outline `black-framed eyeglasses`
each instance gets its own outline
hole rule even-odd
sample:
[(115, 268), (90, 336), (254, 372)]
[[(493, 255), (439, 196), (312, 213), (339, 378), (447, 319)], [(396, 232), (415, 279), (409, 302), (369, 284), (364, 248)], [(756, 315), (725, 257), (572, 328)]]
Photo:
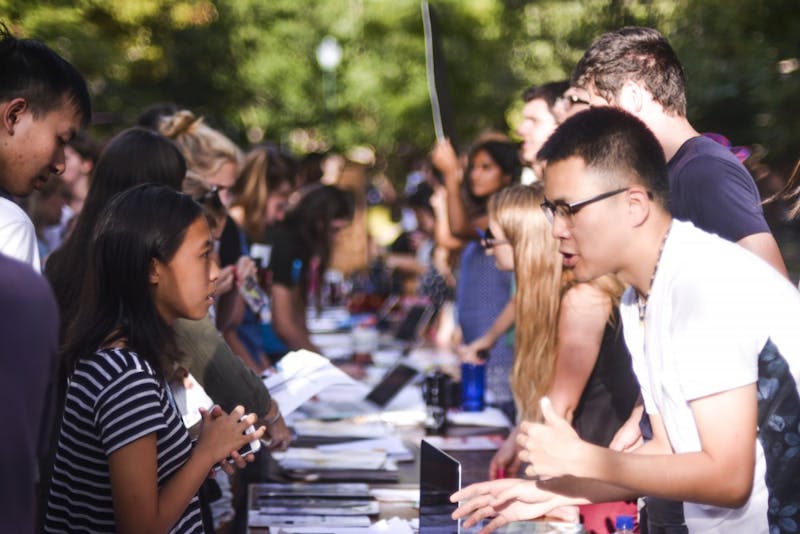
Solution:
[(509, 244), (509, 240), (503, 240), (495, 238), (492, 233), (490, 228), (486, 227), (488, 228), (484, 231), (476, 227), (480, 237), (480, 243), (482, 247), (486, 250), (490, 249), (498, 245), (505, 244)]
[(211, 188), (198, 197), (193, 198), (195, 201), (202, 205), (207, 206), (213, 209), (221, 209), (223, 205), (219, 196), (219, 186), (212, 186)]
[(581, 98), (573, 94), (564, 97), (569, 102), (570, 106), (579, 105), (584, 105), (591, 106), (591, 103), (587, 100)]
[(567, 203), (563, 201), (550, 202), (547, 198), (540, 205), (548, 221), (552, 224), (557, 216), (570, 224), (572, 223), (572, 217), (585, 206), (605, 199), (626, 191), (630, 188), (627, 187), (614, 190), (597, 195), (587, 199), (572, 203)]

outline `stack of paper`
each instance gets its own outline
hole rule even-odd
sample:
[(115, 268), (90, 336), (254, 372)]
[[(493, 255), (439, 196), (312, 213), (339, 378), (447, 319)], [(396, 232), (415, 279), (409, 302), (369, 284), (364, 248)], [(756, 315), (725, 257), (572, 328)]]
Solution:
[(297, 448), (293, 447), (284, 452), (277, 451), (272, 453), (273, 457), (277, 460), (281, 467), (288, 470), (306, 470), (357, 469), (371, 470), (386, 469), (388, 456), (386, 452), (373, 450), (364, 450), (356, 454), (346, 450), (342, 451), (322, 451), (310, 448)]
[(379, 512), (378, 502), (370, 496), (366, 484), (284, 484), (270, 483), (250, 485), (250, 500), (248, 508), (248, 522), (250, 527), (268, 527), (272, 530), (314, 527), (316, 532), (340, 532), (342, 528), (368, 528), (371, 522), (369, 516), (376, 516)]
[(282, 414), (287, 415), (293, 412), (301, 405), (324, 389), (334, 385), (347, 386), (355, 388), (363, 387), (342, 371), (335, 366), (326, 358), (306, 350), (297, 350), (289, 353), (282, 358), (278, 365), (279, 372), (271, 375), (262, 380), (272, 396), (279, 404)]
[(447, 414), (448, 421), (453, 424), (465, 426), (482, 426), (502, 428), (508, 428), (512, 424), (502, 411), (496, 408), (487, 406), (484, 410), (475, 412), (451, 410)]
[(374, 439), (368, 439), (331, 444), (319, 445), (315, 448), (322, 453), (346, 453), (358, 455), (377, 451), (386, 454), (388, 458), (392, 459), (399, 462), (408, 461), (414, 461), (414, 454), (404, 445), (402, 439), (398, 436), (395, 435), (386, 437)]
[(355, 418), (351, 419), (334, 421), (324, 421), (312, 419), (299, 420), (294, 423), (294, 429), (298, 436), (344, 437), (361, 438), (375, 438), (386, 437), (392, 435), (394, 430), (391, 426), (375, 420)]

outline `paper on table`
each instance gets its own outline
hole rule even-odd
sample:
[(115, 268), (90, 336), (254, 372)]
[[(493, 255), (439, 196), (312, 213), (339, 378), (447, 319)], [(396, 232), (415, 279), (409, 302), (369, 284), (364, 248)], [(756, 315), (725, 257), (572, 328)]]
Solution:
[(297, 350), (289, 353), (282, 358), (278, 364), (279, 372), (264, 378), (263, 382), (280, 407), (282, 414), (288, 415), (309, 399), (324, 389), (333, 385), (349, 385), (356, 388), (359, 384), (331, 363), (327, 358), (306, 350)]
[(374, 488), (369, 490), (370, 495), (379, 501), (384, 502), (409, 502), (416, 503), (419, 499), (420, 491), (418, 486), (413, 488)]
[(368, 451), (360, 451), (359, 454), (354, 454), (350, 451), (321, 451), (309, 448), (298, 448), (294, 447), (284, 452), (274, 451), (272, 455), (284, 469), (292, 470), (321, 469), (353, 469), (376, 470), (385, 468), (387, 461), (387, 456), (386, 452), (372, 450)]
[(426, 436), (425, 440), (440, 449), (453, 451), (458, 450), (470, 451), (485, 450), (496, 450), (503, 444), (504, 440), (500, 434), (493, 434), (491, 435), (455, 437)]
[(393, 430), (390, 426), (378, 421), (360, 422), (357, 418), (330, 422), (311, 419), (299, 420), (295, 422), (293, 427), (296, 433), (300, 436), (348, 437), (359, 438), (357, 437), (370, 438), (384, 437), (391, 434)]
[(327, 357), (333, 359), (337, 359), (353, 355), (353, 347), (352, 334), (348, 332), (343, 333), (312, 333), (309, 338), (316, 346), (320, 347), (321, 352)]
[(264, 514), (257, 510), (250, 510), (248, 514), (248, 524), (252, 527), (286, 527), (291, 528), (304, 526), (324, 527), (321, 529), (317, 527), (316, 532), (324, 531), (329, 532), (341, 532), (340, 527), (369, 527), (370, 523), (369, 517), (365, 515), (361, 516), (312, 516), (290, 515), (278, 515)]
[(377, 515), (379, 512), (379, 504), (376, 500), (363, 502), (353, 503), (346, 502), (339, 500), (331, 499), (326, 503), (317, 503), (313, 505), (306, 505), (301, 501), (297, 501), (289, 503), (267, 503), (259, 506), (258, 511), (263, 514), (284, 515), (315, 515), (319, 516), (344, 515)]
[(390, 457), (398, 461), (413, 460), (414, 457), (411, 451), (406, 447), (398, 436), (390, 436), (382, 438), (374, 439), (369, 439), (332, 444), (319, 445), (315, 448), (322, 452), (352, 452), (357, 451), (359, 454), (364, 451), (380, 451), (385, 453)]
[(388, 520), (381, 520), (367, 527), (339, 527), (334, 530), (325, 531), (317, 527), (282, 527), (277, 530), (278, 534), (319, 534), (322, 532), (334, 534), (413, 534), (414, 532), (408, 521), (400, 519), (395, 517)]
[(447, 418), (452, 424), (468, 426), (483, 426), (503, 428), (511, 427), (511, 423), (501, 410), (496, 408), (487, 406), (483, 411), (470, 412), (464, 411), (448, 411)]

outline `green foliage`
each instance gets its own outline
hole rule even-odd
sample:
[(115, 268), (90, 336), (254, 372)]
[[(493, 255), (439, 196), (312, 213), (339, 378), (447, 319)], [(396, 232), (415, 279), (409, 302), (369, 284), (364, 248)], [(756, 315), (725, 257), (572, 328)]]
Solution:
[[(211, 124), (222, 129), (243, 145), (266, 138), (303, 148), (371, 145), (398, 171), (407, 160), (427, 152), (434, 140), (428, 98), (419, 0), (39, 0), (0, 0), (0, 16), (16, 34), (39, 38), (73, 61), (88, 78), (95, 103), (97, 133), (110, 134), (132, 123), (146, 105), (170, 100), (206, 116)], [(530, 85), (566, 78), (588, 44), (600, 33), (628, 24), (653, 25), (671, 38), (685, 66), (689, 81), (690, 118), (701, 128), (725, 133), (738, 144), (765, 144), (772, 158), (794, 157), (794, 125), (800, 112), (797, 98), (800, 72), (778, 73), (779, 60), (799, 57), (800, 14), (791, 0), (430, 0), (439, 15), (459, 138), (465, 144), (487, 130), (509, 131), (510, 112), (519, 107), (521, 90)], [(343, 50), (342, 62), (333, 74), (325, 75), (315, 59), (316, 48), (325, 35), (335, 36)]]

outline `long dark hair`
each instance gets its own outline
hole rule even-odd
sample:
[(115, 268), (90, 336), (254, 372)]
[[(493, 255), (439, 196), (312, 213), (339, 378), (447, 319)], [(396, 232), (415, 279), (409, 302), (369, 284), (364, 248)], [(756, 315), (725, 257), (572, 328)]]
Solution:
[(477, 143), (471, 149), (468, 156), (468, 164), (464, 172), (464, 178), (462, 182), (462, 197), (466, 202), (468, 214), (472, 217), (480, 216), (486, 213), (488, 199), (491, 195), (479, 197), (472, 193), (471, 176), (474, 159), (478, 152), (485, 151), (500, 168), (503, 174), (510, 177), (509, 185), (519, 182), (522, 169), (522, 164), (519, 158), (519, 148), (517, 144), (510, 141), (495, 139), (489, 139)]
[(78, 298), (85, 275), (87, 250), (100, 213), (113, 196), (134, 186), (145, 183), (157, 183), (179, 190), (186, 173), (186, 162), (174, 143), (160, 134), (143, 128), (133, 128), (122, 131), (107, 144), (94, 169), (93, 178), (84, 206), (72, 232), (66, 241), (48, 257), (45, 267), (45, 275), (51, 282), (61, 313), (62, 337), (68, 328), (70, 320), (76, 315)]
[(124, 339), (127, 346), (134, 350), (160, 373), (166, 368), (165, 364), (176, 359), (177, 354), (172, 346), (172, 330), (160, 316), (153, 300), (149, 278), (153, 259), (166, 264), (171, 260), (183, 241), (188, 227), (203, 215), (202, 208), (188, 196), (169, 187), (150, 184), (144, 184), (128, 190), (114, 197), (101, 213), (88, 250), (86, 274), (77, 307), (77, 315), (69, 328), (63, 354), (67, 372), (71, 370), (79, 359), (102, 347)]
[(316, 255), (320, 260), (318, 275), (321, 278), (328, 266), (332, 250), (330, 231), (332, 220), (351, 220), (354, 214), (354, 199), (352, 193), (333, 186), (314, 183), (296, 192), (290, 197), (288, 210), (283, 224), (298, 236), (302, 244), (300, 248), (308, 256), (303, 258), (303, 269), (301, 279), (302, 295), (306, 295), (309, 284), (309, 260), (312, 255)]

